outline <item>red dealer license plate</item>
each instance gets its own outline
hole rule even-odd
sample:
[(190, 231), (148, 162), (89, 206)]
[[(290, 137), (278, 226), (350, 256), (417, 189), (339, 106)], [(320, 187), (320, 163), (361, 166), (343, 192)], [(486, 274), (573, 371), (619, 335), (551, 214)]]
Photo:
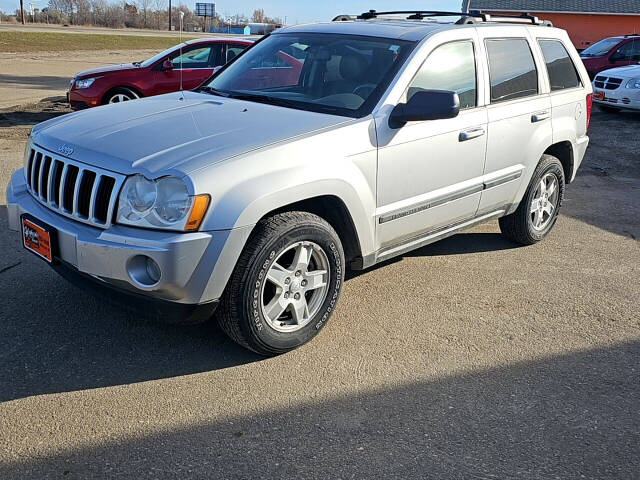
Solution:
[(52, 232), (46, 227), (39, 225), (28, 219), (23, 217), (22, 220), (22, 224), (23, 244), (25, 248), (50, 263), (53, 261), (52, 251)]

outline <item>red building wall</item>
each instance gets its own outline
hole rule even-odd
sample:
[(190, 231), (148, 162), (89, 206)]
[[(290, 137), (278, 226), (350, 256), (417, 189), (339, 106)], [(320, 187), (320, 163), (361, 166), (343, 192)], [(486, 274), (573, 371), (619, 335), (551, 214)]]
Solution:
[[(557, 13), (549, 12), (529, 12), (541, 18), (552, 21), (554, 26), (565, 29), (568, 33), (574, 44), (577, 49), (583, 49), (603, 38), (613, 36), (635, 33), (640, 33), (640, 14), (636, 15), (619, 15), (585, 14)], [(499, 12), (497, 11), (493, 13), (509, 13), (518, 14), (523, 12)]]

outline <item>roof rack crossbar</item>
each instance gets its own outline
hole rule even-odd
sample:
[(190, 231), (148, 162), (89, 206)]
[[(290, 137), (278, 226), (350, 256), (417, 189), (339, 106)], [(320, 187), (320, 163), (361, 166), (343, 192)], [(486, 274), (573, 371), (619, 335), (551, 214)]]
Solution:
[(433, 17), (456, 16), (462, 17), (455, 23), (460, 24), (472, 24), (482, 22), (514, 23), (531, 24), (536, 25), (553, 26), (551, 22), (546, 20), (542, 20), (535, 16), (525, 13), (519, 15), (491, 14), (485, 13), (479, 10), (472, 10), (468, 12), (433, 11), (411, 10), (386, 11), (380, 12), (372, 9), (357, 16), (357, 19), (364, 20), (370, 20), (381, 16), (398, 15), (407, 15), (407, 19), (412, 20), (420, 20)]

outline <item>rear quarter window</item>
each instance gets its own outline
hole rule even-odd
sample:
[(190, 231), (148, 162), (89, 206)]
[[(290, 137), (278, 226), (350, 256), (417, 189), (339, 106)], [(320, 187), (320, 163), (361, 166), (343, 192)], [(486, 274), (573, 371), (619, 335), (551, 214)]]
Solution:
[(551, 91), (557, 91), (570, 88), (581, 87), (582, 83), (576, 69), (575, 65), (570, 57), (568, 52), (562, 43), (557, 40), (538, 40), (543, 54), (551, 86)]
[(488, 55), (491, 91), (491, 102), (493, 103), (521, 98), (538, 94), (538, 75), (532, 53), (527, 39), (489, 39), (485, 41)]

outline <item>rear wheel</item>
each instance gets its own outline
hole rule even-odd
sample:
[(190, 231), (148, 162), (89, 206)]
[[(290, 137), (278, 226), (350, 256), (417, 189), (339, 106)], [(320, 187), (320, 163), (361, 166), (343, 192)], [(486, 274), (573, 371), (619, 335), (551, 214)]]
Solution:
[(106, 104), (117, 103), (134, 100), (139, 98), (139, 95), (131, 89), (124, 87), (120, 87), (113, 90), (106, 95), (104, 103)]
[(499, 223), (502, 234), (514, 242), (526, 245), (530, 245), (539, 242), (549, 233), (556, 221), (563, 198), (565, 182), (562, 165), (556, 157), (544, 154), (533, 175), (529, 186), (520, 204), (515, 212), (499, 219)]
[(326, 323), (336, 306), (344, 279), (344, 253), (339, 237), (331, 226), (321, 218), (305, 212), (287, 212), (263, 219), (257, 226), (239, 259), (223, 297), (218, 316), (221, 328), (234, 340), (241, 345), (262, 355), (274, 355), (292, 350), (311, 340)]

